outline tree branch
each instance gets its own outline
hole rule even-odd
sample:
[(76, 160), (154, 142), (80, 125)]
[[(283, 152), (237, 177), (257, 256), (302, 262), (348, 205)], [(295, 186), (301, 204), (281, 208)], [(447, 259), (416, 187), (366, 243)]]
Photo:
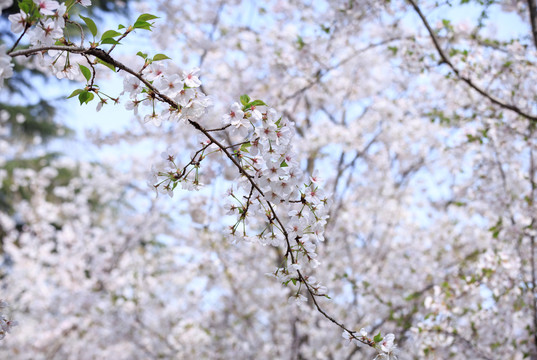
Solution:
[[(11, 57), (22, 56), (30, 56), (39, 53), (43, 53), (49, 50), (65, 51), (80, 54), (85, 56), (89, 55), (93, 56), (130, 74), (140, 80), (149, 90), (153, 92), (156, 98), (176, 109), (180, 109), (182, 107), (167, 96), (163, 94), (144, 78), (141, 72), (136, 72), (115, 59), (102, 49), (96, 48), (87, 48), (71, 46), (47, 46), (16, 51), (8, 53)], [(253, 189), (257, 190), (261, 196), (265, 196), (259, 185), (255, 182), (254, 177), (246, 172), (246, 171), (237, 160), (229, 151), (228, 147), (224, 145), (213, 136), (210, 130), (204, 128), (198, 122), (188, 119), (188, 123), (203, 134), (223, 152), (237, 168), (242, 175), (246, 176)], [(299, 270), (297, 270), (298, 279), (305, 285), (306, 290), (310, 295), (314, 305), (318, 312), (349, 334), (350, 338), (369, 346), (375, 348), (375, 342), (370, 339), (355, 335), (357, 332), (350, 329), (326, 313), (321, 307), (316, 300), (317, 292), (313, 289)], [(287, 242), (288, 253), (290, 253), (292, 263), (296, 263), (295, 258), (291, 250), (291, 241), (296, 239), (290, 239), (289, 235), (270, 201), (265, 199), (266, 204), (270, 210), (272, 217), (278, 224)], [(221, 130), (227, 127), (223, 127)]]
[[(408, 0), (408, 1), (421, 19), (429, 34), (436, 50), (442, 60), (442, 62), (449, 66), (456, 76), (476, 91), (496, 105), (514, 112), (519, 115), (533, 122), (537, 123), (537, 116), (529, 114), (525, 112), (517, 106), (503, 102), (503, 101), (488, 93), (483, 89), (474, 83), (469, 77), (463, 76), (450, 60), (448, 56), (440, 46), (438, 39), (435, 33), (432, 29), (426, 18), (419, 7), (414, 0)], [(536, 0), (527, 0), (531, 2)]]

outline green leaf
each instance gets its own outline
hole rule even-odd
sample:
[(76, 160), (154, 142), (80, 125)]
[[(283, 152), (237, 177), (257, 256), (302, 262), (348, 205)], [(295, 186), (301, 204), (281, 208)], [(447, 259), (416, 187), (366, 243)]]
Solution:
[(249, 142), (242, 144), (240, 148), (241, 151), (244, 152), (248, 152), (248, 148), (251, 147), (251, 143)]
[(79, 100), (81, 105), (84, 103), (89, 103), (94, 98), (94, 94), (93, 93), (86, 90), (85, 90), (81, 92), (78, 97)]
[(143, 58), (144, 59), (146, 59), (148, 55), (146, 53), (142, 53), (140, 50), (136, 55), (137, 55)]
[(414, 292), (412, 293), (403, 299), (406, 301), (409, 301), (419, 298), (421, 294), (420, 292)]
[(383, 339), (382, 334), (381, 336), (381, 332), (379, 332), (374, 338), (373, 340), (377, 343), (381, 342)]
[(123, 34), (114, 30), (108, 30), (103, 33), (101, 37), (101, 40), (103, 40), (107, 38), (112, 38), (117, 37), (122, 35)]
[(116, 40), (112, 38), (106, 38), (100, 42), (102, 43), (100, 44), (112, 44), (116, 45), (121, 43)]
[(501, 233), (503, 223), (503, 219), (500, 217), (499, 216), (498, 220), (495, 225), (488, 229), (492, 234), (493, 238), (496, 239), (498, 238), (500, 231)]
[(140, 29), (147, 30), (151, 31), (151, 26), (153, 26), (154, 25), (147, 22), (148, 21), (140, 20), (136, 20), (136, 22), (131, 26), (135, 29)]
[(296, 280), (297, 279), (293, 278), (290, 280), (294, 283), (292, 284), (296, 286)]
[(126, 27), (124, 25), (120, 24), (119, 26), (118, 24), (118, 29), (123, 29)]
[(306, 42), (304, 42), (302, 37), (298, 35), (297, 37), (298, 49), (298, 50), (302, 50), (306, 44), (304, 43)]
[(261, 100), (255, 100), (253, 101), (248, 103), (247, 106), (253, 107), (254, 106), (268, 106)]
[(156, 16), (151, 14), (146, 13), (141, 15), (137, 18), (136, 22), (141, 21), (146, 21), (155, 19), (160, 18)]
[(170, 59), (169, 57), (164, 54), (157, 54), (153, 57), (153, 61), (157, 61), (162, 60)]
[(83, 89), (77, 89), (73, 91), (70, 96), (67, 97), (67, 99), (68, 99), (80, 94), (80, 93), (84, 91)]
[(19, 7), (24, 13), (29, 14), (31, 10), (31, 9), (34, 4), (31, 0), (30, 1), (26, 0), (19, 2)]
[(97, 59), (98, 62), (103, 65), (107, 67), (113, 71), (116, 72), (115, 66), (104, 61), (100, 59)]
[(280, 167), (288, 167), (288, 165), (285, 161), (282, 161), (281, 165), (280, 163)]
[(135, 22), (133, 25), (133, 29), (142, 29), (151, 31), (151, 24), (147, 22)]
[(79, 95), (78, 97), (80, 104), (81, 105), (86, 102), (86, 101), (89, 97), (89, 92), (87, 91), (82, 91)]
[(80, 64), (78, 64), (81, 71), (83, 75), (86, 79), (88, 81), (90, 80), (91, 76), (91, 71), (86, 67)]
[(79, 15), (81, 19), (85, 22), (90, 31), (94, 37), (97, 35), (97, 27), (94, 21), (91, 19), (90, 18)]
[(245, 106), (250, 102), (250, 97), (247, 95), (242, 95), (241, 97), (240, 95), (240, 100), (242, 105)]
[[(244, 105), (243, 110), (244, 112), (252, 107), (257, 106), (268, 106), (261, 100), (255, 100), (250, 102), (248, 99), (249, 102), (246, 104), (242, 104)], [(242, 103), (242, 100), (241, 101)]]

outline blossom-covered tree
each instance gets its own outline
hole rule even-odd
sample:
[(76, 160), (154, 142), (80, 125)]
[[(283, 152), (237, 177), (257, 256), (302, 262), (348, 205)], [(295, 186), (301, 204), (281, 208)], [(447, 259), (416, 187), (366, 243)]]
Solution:
[[(79, 82), (71, 96), (83, 106), (133, 111), (131, 126), (106, 134), (96, 130), (87, 136), (88, 147), (107, 146), (102, 156), (90, 161), (63, 156), (37, 171), (13, 171), (11, 188), (32, 194), (12, 201), (12, 210), (0, 212), (0, 226), (3, 246), (2, 293), (19, 324), (1, 343), (0, 354), (16, 358), (185, 358), (350, 359), (354, 358), (509, 359), (537, 358), (537, 298), (535, 293), (536, 171), (537, 76), (534, 70), (537, 51), (536, 8), (535, 1), (446, 4), (423, 1), (344, 1), (294, 2), (160, 1), (136, 4), (133, 9), (141, 14), (129, 24), (108, 28), (83, 15), (73, 16), (91, 1), (22, 1), (10, 18), (12, 30), (21, 36), (0, 51), (0, 77), (10, 77), (13, 62), (23, 61), (47, 73)], [(124, 84), (122, 93), (109, 94), (106, 82), (112, 77)], [(58, 172), (67, 170), (76, 175), (57, 185)], [(11, 330), (12, 320), (3, 317), (2, 331)], [(476, 14), (471, 20), (460, 15), (460, 10)], [(150, 48), (140, 48), (146, 35)]]

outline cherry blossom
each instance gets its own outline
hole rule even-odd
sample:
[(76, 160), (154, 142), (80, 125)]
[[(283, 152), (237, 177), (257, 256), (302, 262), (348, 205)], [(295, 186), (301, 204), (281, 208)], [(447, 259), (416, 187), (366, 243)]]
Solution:
[[(62, 15), (71, 13), (54, 2), (39, 2), (41, 15), (14, 14), (10, 17), (12, 29), (25, 34), (9, 54), (45, 72), (77, 80), (76, 103), (96, 102), (99, 110), (121, 101), (134, 116), (129, 126), (104, 134), (97, 130), (88, 135), (95, 145), (113, 148), (99, 161), (72, 160), (68, 154), (40, 167), (0, 170), (0, 180), (10, 181), (8, 194), (16, 196), (13, 212), (0, 212), (0, 232), (3, 246), (2, 285), (19, 326), (3, 340), (3, 352), (29, 357), (208, 358), (312, 358), (520, 358), (537, 356), (535, 340), (535, 188), (535, 63), (537, 40), (531, 2), (493, 4), (479, 9), (484, 14), (477, 23), (450, 15), (450, 6), (464, 12), (469, 5), (426, 2), (317, 2), (313, 5), (276, 1), (253, 4), (211, 1), (159, 1), (136, 4), (144, 13), (136, 30), (117, 29), (129, 39), (152, 27), (151, 52), (134, 61), (109, 44), (71, 44), (64, 37)], [(15, 154), (27, 154), (29, 143), (10, 136), (23, 117), (0, 110), (0, 164), (7, 164)], [(525, 34), (496, 32), (486, 15), (491, 8), (520, 18)], [(12, 65), (4, 54), (10, 46), (1, 45), (0, 80), (11, 75)], [(105, 84), (118, 74), (123, 77), (123, 94), (109, 94)], [(4, 316), (0, 325), (5, 335), (13, 323)], [(156, 48), (179, 60), (175, 63), (156, 54)], [(66, 171), (75, 174), (69, 180), (58, 179)], [(149, 12), (161, 14), (157, 21)]]
[(57, 8), (61, 5), (56, 1), (52, 0), (33, 0), (34, 2), (38, 7), (40, 12), (44, 15), (54, 15), (54, 10), (59, 9)]
[(0, 89), (3, 85), (4, 81), (4, 79), (11, 77), (13, 74), (13, 63), (12, 63), (10, 58), (6, 53), (6, 46), (4, 45), (0, 45)]

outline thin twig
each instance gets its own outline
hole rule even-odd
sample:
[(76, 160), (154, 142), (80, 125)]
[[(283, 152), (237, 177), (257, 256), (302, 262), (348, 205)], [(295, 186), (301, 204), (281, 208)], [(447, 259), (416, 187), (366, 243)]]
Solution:
[(82, 27), (79, 23), (70, 20), (66, 20), (67, 23), (70, 23), (75, 25), (79, 28), (81, 36), (80, 47), (82, 47), (84, 46), (85, 36), (84, 31)]
[(112, 46), (107, 52), (108, 56), (112, 52), (118, 43), (123, 39), (131, 32), (130, 28), (127, 28), (126, 32), (120, 37), (117, 39), (117, 43), (112, 45)]
[(26, 33), (27, 31), (31, 26), (31, 25), (27, 23), (24, 29), (24, 30), (20, 36), (16, 41), (12, 47), (11, 47), (7, 53), (9, 54), (11, 52), (15, 49), (23, 37)]

